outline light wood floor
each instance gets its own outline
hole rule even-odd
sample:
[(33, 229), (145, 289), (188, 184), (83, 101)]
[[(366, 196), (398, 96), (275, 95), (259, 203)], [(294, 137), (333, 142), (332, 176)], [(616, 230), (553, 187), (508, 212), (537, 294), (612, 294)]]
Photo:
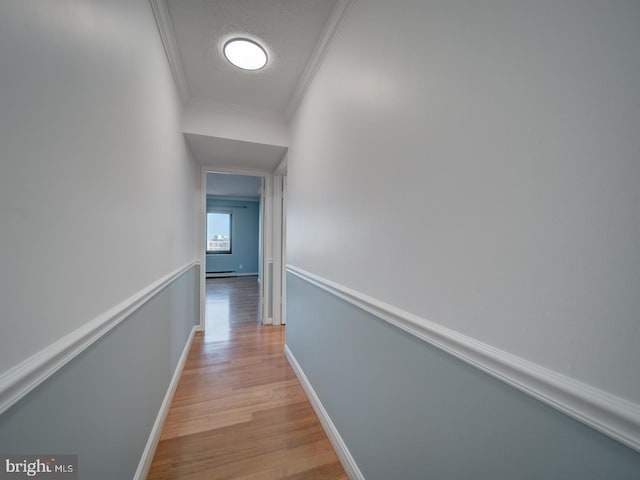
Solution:
[(298, 381), (283, 354), (285, 327), (261, 326), (258, 322), (258, 285), (255, 277), (207, 279), (205, 333), (198, 333), (192, 347), (157, 448), (148, 480), (183, 479), (297, 479), (302, 480), (347, 478)]

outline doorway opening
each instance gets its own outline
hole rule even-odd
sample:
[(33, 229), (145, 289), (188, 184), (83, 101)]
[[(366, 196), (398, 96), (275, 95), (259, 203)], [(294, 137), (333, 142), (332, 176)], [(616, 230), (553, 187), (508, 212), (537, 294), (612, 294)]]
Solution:
[(220, 277), (259, 276), (260, 224), (260, 212), (262, 177), (253, 176), (207, 173), (205, 236), (206, 248), (205, 273), (207, 278)]
[(282, 176), (262, 173), (229, 172), (213, 171), (203, 166), (202, 173), (202, 224), (201, 247), (202, 256), (201, 295), (201, 328), (207, 332), (207, 322), (209, 318), (221, 313), (225, 306), (209, 304), (207, 288), (213, 288), (216, 278), (236, 279), (244, 283), (256, 282), (258, 291), (257, 321), (263, 324), (284, 325), (284, 310), (283, 306), (284, 280), (284, 204)]

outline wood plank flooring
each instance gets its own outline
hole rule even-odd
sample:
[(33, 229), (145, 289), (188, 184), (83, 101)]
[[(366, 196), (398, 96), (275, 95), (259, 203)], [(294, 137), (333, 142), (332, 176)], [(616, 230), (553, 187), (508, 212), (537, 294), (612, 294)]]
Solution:
[(148, 479), (153, 480), (184, 479), (302, 480), (347, 478), (313, 410), (283, 353), (285, 327), (263, 326), (258, 323), (258, 285), (255, 277), (207, 279), (205, 333), (197, 333), (157, 448)]

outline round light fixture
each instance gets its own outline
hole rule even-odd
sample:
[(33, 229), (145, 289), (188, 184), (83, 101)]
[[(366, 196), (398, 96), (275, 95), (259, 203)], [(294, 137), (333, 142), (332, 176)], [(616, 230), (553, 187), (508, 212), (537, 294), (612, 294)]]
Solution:
[(225, 43), (223, 48), (223, 52), (227, 60), (235, 66), (242, 69), (249, 70), (258, 70), (262, 68), (266, 65), (268, 57), (266, 51), (257, 43), (251, 40), (244, 38), (234, 38)]

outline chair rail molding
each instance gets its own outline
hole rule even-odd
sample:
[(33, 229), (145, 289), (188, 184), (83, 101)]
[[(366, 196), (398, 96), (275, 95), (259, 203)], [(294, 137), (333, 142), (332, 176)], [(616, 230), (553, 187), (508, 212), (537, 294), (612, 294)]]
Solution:
[(635, 450), (640, 452), (640, 406), (599, 389), (501, 350), (428, 320), (291, 265), (287, 265), (287, 272), (405, 331), (475, 367)]
[(191, 261), (166, 275), (82, 326), (15, 366), (0, 374), (0, 415), (44, 381), (141, 307), (153, 297), (174, 281), (193, 267), (200, 265), (200, 261)]

